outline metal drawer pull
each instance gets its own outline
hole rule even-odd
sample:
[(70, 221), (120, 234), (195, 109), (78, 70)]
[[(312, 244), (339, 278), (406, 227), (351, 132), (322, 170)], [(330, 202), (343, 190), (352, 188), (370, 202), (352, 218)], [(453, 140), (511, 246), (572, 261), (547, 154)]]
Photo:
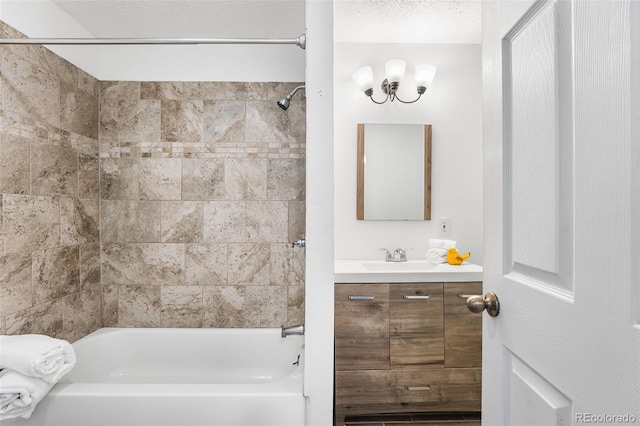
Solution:
[(458, 297), (467, 299), (468, 298), (474, 296), (474, 295), (465, 294), (459, 293), (461, 294), (457, 294)]
[(351, 300), (374, 300), (375, 298), (375, 296), (367, 296), (351, 295), (347, 297)]
[(428, 386), (405, 386), (405, 389), (411, 391), (424, 391), (429, 390), (431, 389), (430, 385), (426, 385)]
[(425, 300), (430, 298), (430, 295), (403, 295), (404, 299), (413, 300)]

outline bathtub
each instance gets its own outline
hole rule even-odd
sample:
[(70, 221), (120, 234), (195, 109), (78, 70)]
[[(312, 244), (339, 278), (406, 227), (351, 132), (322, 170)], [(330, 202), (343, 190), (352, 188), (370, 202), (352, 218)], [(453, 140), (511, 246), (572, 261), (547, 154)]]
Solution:
[(303, 395), (304, 336), (280, 337), (280, 328), (254, 329), (161, 329), (103, 328), (73, 343), (78, 362), (75, 366), (49, 393), (38, 405), (30, 419), (11, 422), (14, 426), (272, 426), (303, 426), (305, 422), (305, 401)]

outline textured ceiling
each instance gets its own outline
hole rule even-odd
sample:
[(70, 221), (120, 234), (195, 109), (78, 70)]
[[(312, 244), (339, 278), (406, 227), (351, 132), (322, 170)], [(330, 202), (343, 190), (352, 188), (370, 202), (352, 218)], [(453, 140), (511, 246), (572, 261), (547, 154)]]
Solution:
[[(305, 31), (305, 0), (51, 0), (96, 37), (159, 37), (198, 38), (294, 38)], [(441, 43), (481, 43), (481, 31), (480, 0), (334, 0), (335, 42)]]
[(342, 42), (439, 43), (481, 43), (481, 0), (336, 0), (334, 21), (336, 41)]

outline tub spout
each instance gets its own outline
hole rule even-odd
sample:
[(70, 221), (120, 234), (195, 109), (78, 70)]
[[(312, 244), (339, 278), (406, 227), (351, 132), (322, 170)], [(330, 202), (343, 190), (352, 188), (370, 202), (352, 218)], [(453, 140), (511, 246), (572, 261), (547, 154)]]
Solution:
[(281, 337), (285, 338), (290, 335), (304, 335), (304, 324), (297, 324), (299, 325), (295, 325), (286, 327), (282, 327), (281, 336)]

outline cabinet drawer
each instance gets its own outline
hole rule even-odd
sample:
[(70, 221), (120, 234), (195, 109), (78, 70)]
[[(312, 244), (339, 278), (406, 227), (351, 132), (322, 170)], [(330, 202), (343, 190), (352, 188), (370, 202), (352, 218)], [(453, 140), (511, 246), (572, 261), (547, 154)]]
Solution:
[(389, 286), (390, 320), (390, 346), (391, 368), (440, 368), (444, 366), (443, 283), (412, 283), (410, 284), (393, 284)]
[(383, 369), (389, 369), (389, 284), (336, 284), (335, 289), (335, 360), (336, 370)]
[(355, 414), (430, 411), (480, 411), (481, 401), (481, 370), (477, 368), (458, 368), (454, 369), (365, 371), (336, 372), (336, 410), (346, 415)]
[(445, 347), (445, 367), (482, 367), (482, 314), (475, 314), (469, 311), (466, 306), (466, 299), (458, 296), (460, 294), (467, 295), (482, 294), (482, 282), (474, 282), (470, 283), (447, 283), (444, 287)]

